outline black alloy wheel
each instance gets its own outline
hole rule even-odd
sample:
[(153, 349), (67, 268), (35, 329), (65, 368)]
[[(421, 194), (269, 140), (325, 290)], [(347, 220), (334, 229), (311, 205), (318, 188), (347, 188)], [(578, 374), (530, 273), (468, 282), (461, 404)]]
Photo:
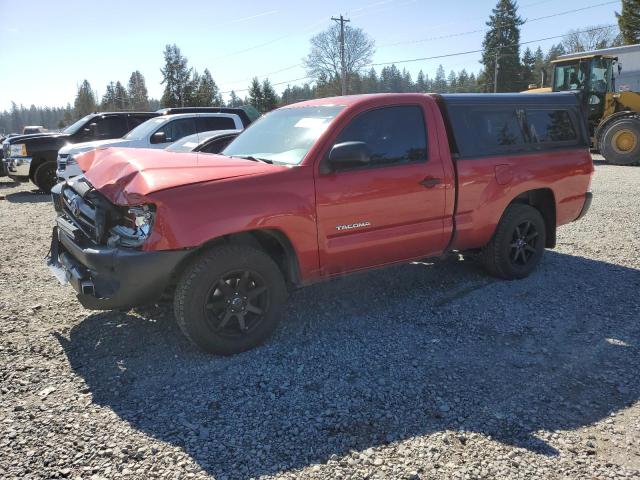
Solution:
[(479, 258), (488, 272), (494, 276), (509, 280), (526, 278), (540, 262), (544, 252), (546, 240), (545, 222), (540, 211), (530, 205), (517, 203), (513, 203), (507, 207), (500, 220), (490, 242), (481, 250)]
[(536, 243), (538, 240), (539, 234), (534, 224), (528, 220), (516, 226), (513, 232), (512, 237), (510, 256), (511, 260), (515, 265), (524, 266), (535, 257), (537, 252)]
[(205, 306), (206, 314), (209, 320), (211, 328), (219, 335), (232, 337), (244, 335), (254, 330), (264, 318), (265, 312), (269, 309), (270, 299), (269, 291), (266, 286), (264, 278), (258, 272), (247, 270), (228, 273), (224, 276), (210, 289)]
[(263, 343), (273, 332), (277, 326), (287, 297), (287, 289), (284, 277), (279, 267), (267, 252), (251, 246), (229, 244), (214, 247), (198, 255), (184, 268), (174, 294), (174, 311), (177, 322), (185, 336), (202, 349), (210, 353), (221, 355), (232, 355), (251, 349)]

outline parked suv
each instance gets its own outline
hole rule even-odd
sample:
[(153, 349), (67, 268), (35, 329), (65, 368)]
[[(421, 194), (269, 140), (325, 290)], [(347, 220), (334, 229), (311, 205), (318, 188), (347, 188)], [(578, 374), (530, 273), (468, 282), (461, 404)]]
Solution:
[(56, 176), (60, 179), (70, 178), (82, 174), (82, 169), (78, 166), (76, 157), (85, 152), (99, 148), (114, 147), (143, 148), (152, 148), (163, 149), (184, 137), (214, 130), (243, 130), (243, 124), (239, 115), (228, 113), (183, 113), (181, 114), (168, 114), (150, 119), (137, 127), (121, 138), (72, 144), (62, 147), (58, 152)]
[(16, 181), (31, 181), (37, 185), (40, 190), (48, 193), (57, 181), (56, 172), (56, 158), (59, 149), (65, 145), (93, 140), (119, 138), (148, 119), (158, 116), (157, 112), (105, 112), (90, 114), (82, 118), (60, 132), (49, 132), (14, 136), (5, 140), (2, 145), (5, 166), (9, 177)]

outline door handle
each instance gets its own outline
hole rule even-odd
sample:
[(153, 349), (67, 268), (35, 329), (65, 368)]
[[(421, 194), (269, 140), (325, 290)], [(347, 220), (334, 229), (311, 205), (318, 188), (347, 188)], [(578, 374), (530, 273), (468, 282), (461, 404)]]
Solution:
[(442, 179), (430, 177), (427, 177), (419, 183), (426, 188), (431, 188), (442, 183)]

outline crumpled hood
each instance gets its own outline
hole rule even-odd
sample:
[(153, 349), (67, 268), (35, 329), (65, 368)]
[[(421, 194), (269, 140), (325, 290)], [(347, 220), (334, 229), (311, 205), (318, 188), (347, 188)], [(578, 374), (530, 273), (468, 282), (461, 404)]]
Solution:
[(218, 155), (195, 153), (179, 153), (153, 149), (108, 148), (89, 151), (77, 157), (78, 163), (83, 170), (85, 165), (89, 164), (91, 168), (86, 171), (85, 176), (92, 186), (116, 205), (132, 205), (143, 203), (145, 196), (151, 193), (184, 185), (273, 172), (279, 170), (286, 170), (287, 167), (273, 165)]

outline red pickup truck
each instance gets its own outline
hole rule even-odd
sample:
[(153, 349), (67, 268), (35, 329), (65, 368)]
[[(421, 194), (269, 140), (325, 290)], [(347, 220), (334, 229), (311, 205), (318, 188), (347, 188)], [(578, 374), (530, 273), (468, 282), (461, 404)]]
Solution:
[(268, 114), (248, 128), (219, 155), (116, 148), (88, 152), (92, 166), (86, 175), (59, 185), (52, 194), (58, 214), (52, 240), (50, 266), (60, 279), (72, 283), (83, 306), (93, 309), (121, 309), (156, 301), (164, 293), (173, 293), (176, 318), (184, 334), (205, 351), (228, 355), (249, 349), (264, 341), (276, 326), (290, 288), (357, 271), (458, 251), (477, 255), (491, 274), (507, 280), (527, 277), (541, 260), (544, 250), (555, 246), (556, 227), (581, 218), (591, 203), (589, 188), (593, 167), (588, 148), (589, 138), (579, 99), (572, 94), (431, 95), (427, 94), (381, 94), (318, 99), (288, 106)]

